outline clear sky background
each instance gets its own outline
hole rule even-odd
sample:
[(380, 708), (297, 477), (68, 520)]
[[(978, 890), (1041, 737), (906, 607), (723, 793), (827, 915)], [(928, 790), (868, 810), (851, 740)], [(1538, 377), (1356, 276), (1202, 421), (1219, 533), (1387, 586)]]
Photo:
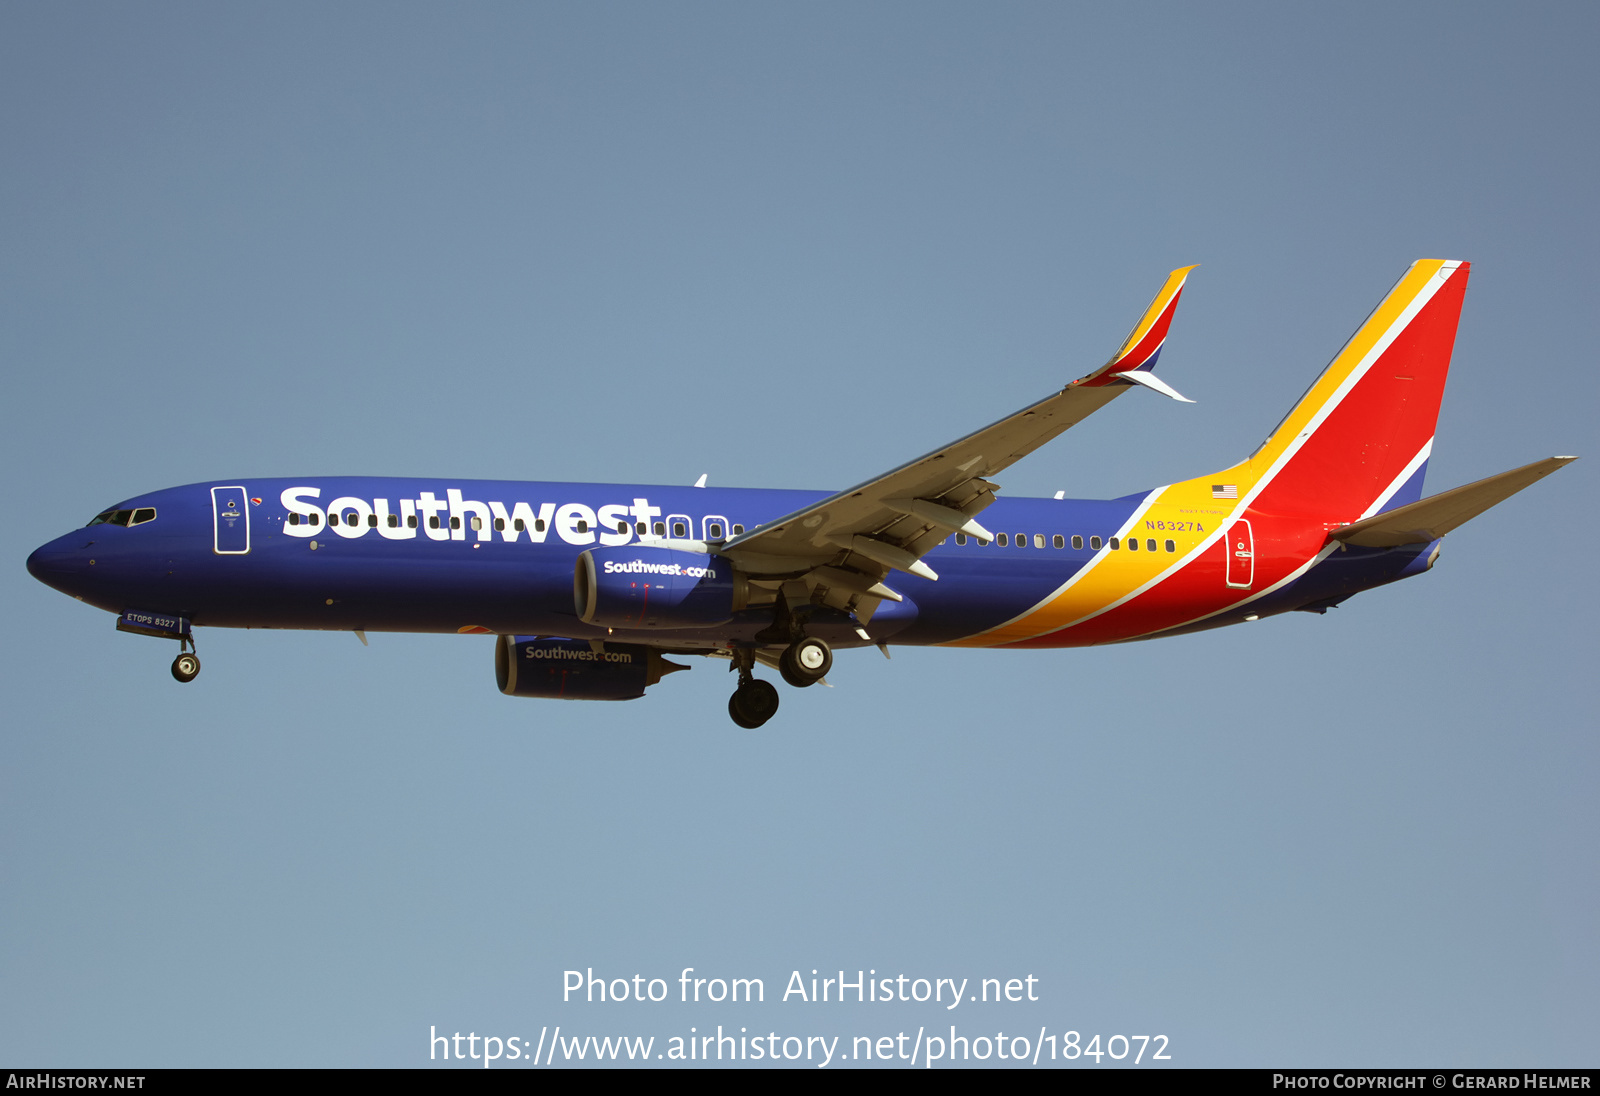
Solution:
[[(0, 1063), (11, 1065), (423, 1065), (429, 1028), (536, 1039), (540, 1030), (667, 1037), (710, 1028), (850, 1037), (928, 1031), (1168, 1035), (1174, 1065), (1596, 1065), (1600, 1055), (1600, 760), (1595, 703), (1597, 92), (1594, 4), (9, 4), (0, 9), (0, 421), (4, 732), (0, 736)], [(778, 718), (753, 734), (727, 720), (731, 675), (703, 661), (627, 705), (502, 698), (488, 638), (203, 631), (199, 681), (180, 687), (167, 674), (175, 645), (113, 632), (113, 620), (30, 579), (25, 555), (130, 494), (209, 478), (365, 474), (840, 488), (999, 418), (1106, 360), (1170, 268), (1197, 262), (1159, 369), (1195, 406), (1136, 391), (1001, 477), (1008, 494), (1113, 497), (1227, 466), (1254, 447), (1413, 259), (1474, 262), (1427, 488), (1437, 491), (1556, 453), (1588, 457), (1449, 536), (1435, 571), (1338, 608), (1177, 640), (1077, 651), (843, 653), (825, 689), (785, 690)], [(966, 978), (1037, 976), (1039, 1002), (982, 1006), (781, 1004), (791, 970)], [(763, 977), (762, 1006), (561, 1004), (563, 970), (607, 975)]]

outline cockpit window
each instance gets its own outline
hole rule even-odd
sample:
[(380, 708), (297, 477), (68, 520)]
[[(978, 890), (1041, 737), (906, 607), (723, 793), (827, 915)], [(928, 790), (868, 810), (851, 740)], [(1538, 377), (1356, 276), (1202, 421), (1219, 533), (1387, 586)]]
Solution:
[(136, 509), (122, 509), (107, 511), (96, 516), (88, 525), (111, 524), (122, 526), (138, 525), (155, 520), (157, 514), (154, 508), (145, 507)]

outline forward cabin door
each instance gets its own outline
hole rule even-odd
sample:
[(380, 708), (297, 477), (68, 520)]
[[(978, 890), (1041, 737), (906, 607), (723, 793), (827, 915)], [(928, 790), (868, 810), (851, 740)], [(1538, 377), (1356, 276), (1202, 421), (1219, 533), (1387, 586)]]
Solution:
[(1232, 523), (1224, 539), (1226, 551), (1226, 583), (1229, 588), (1249, 589), (1253, 582), (1254, 556), (1252, 531), (1248, 520), (1240, 519)]
[(249, 506), (242, 486), (211, 488), (214, 517), (214, 551), (218, 554), (246, 554), (250, 551)]

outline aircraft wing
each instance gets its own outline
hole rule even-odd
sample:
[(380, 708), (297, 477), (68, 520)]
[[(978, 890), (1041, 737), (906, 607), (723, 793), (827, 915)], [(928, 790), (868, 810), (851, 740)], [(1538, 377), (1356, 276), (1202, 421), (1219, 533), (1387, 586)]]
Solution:
[(1191, 266), (1172, 272), (1117, 353), (1103, 366), (1052, 395), (948, 445), (805, 508), (763, 524), (727, 542), (720, 551), (751, 577), (806, 581), (808, 586), (828, 586), (823, 601), (841, 608), (856, 606), (862, 619), (869, 618), (879, 599), (901, 600), (882, 580), (895, 569), (933, 579), (938, 576), (919, 558), (955, 531), (992, 540), (975, 517), (993, 501), (999, 486), (989, 478), (1051, 440), (1137, 383), (1181, 400), (1185, 399), (1151, 374)]

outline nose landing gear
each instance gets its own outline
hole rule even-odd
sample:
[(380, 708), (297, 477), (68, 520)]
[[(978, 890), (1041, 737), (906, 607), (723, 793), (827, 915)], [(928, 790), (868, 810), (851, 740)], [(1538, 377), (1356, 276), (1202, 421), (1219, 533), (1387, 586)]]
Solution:
[(181, 639), (180, 653), (174, 660), (171, 667), (172, 676), (180, 683), (189, 683), (197, 677), (202, 667), (196, 653), (191, 649), (193, 640)]

